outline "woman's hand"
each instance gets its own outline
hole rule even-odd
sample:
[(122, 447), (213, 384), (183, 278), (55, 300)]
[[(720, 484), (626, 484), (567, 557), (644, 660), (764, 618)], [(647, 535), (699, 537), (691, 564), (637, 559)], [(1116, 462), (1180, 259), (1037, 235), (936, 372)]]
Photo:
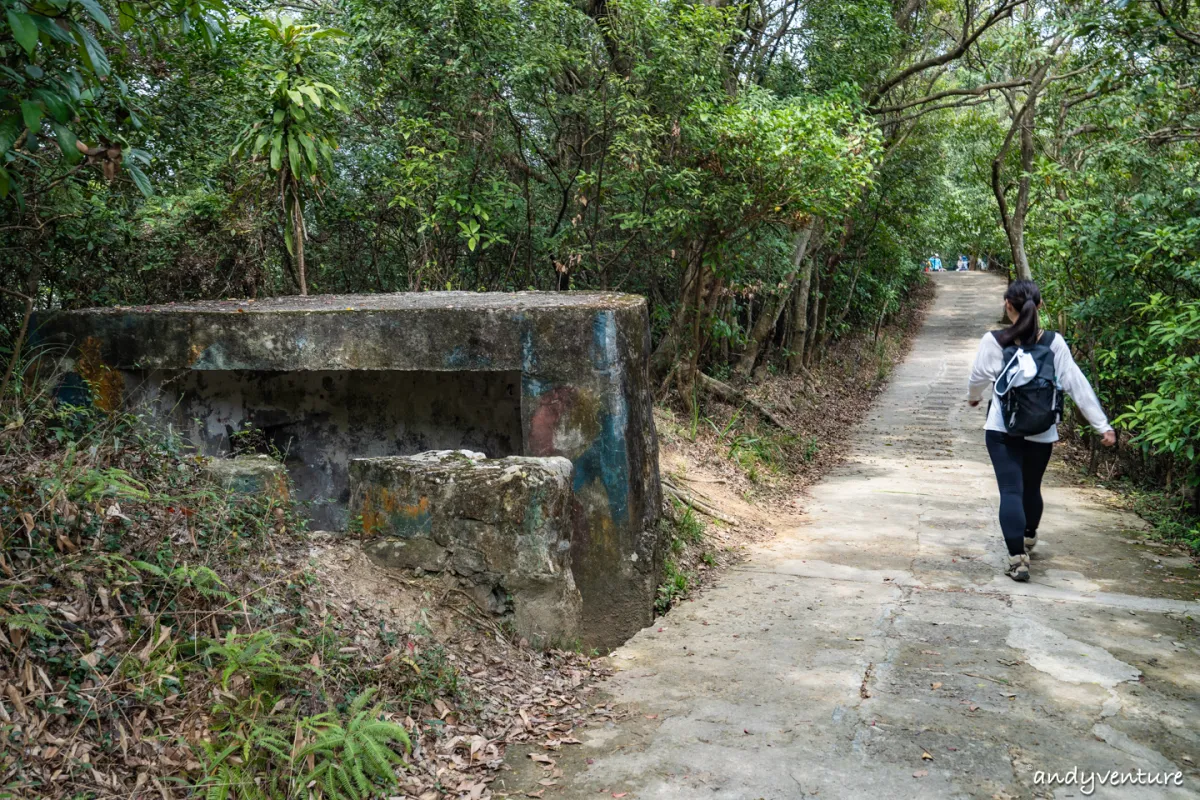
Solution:
[(1115, 431), (1110, 429), (1103, 434), (1101, 441), (1102, 445), (1106, 447), (1111, 447), (1116, 444), (1117, 438)]

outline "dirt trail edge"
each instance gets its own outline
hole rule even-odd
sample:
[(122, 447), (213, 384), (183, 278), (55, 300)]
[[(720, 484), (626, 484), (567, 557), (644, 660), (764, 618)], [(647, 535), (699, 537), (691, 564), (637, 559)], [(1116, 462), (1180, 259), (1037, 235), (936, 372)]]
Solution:
[[(984, 409), (965, 406), (965, 381), (979, 336), (996, 322), (1003, 283), (989, 274), (938, 275), (938, 297), (911, 353), (854, 437), (850, 458), (811, 491), (805, 522), (759, 547), (695, 601), (684, 603), (612, 654), (617, 674), (604, 688), (621, 714), (615, 722), (578, 733), (583, 743), (548, 753), (555, 765), (539, 764), (515, 749), (508, 759), (514, 770), (493, 784), (498, 796), (669, 798), (995, 798), (1084, 796), (1129, 798), (1200, 797), (1200, 626), (1200, 576), (1177, 552), (1143, 543), (1129, 533), (1142, 525), (1135, 517), (1110, 509), (1102, 492), (1076, 488), (1060, 468), (1049, 477), (1046, 512), (1030, 584), (1015, 584), (1001, 574), (1005, 555), (995, 513), (998, 499), (982, 436)], [(1184, 773), (1179, 786), (1057, 786), (1040, 783), (1038, 771), (1064, 773)]]

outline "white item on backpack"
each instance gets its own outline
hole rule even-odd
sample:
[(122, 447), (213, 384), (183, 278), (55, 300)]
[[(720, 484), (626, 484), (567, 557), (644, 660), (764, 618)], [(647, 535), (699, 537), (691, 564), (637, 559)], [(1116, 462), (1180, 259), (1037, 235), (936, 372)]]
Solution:
[(1026, 384), (1036, 376), (1038, 371), (1037, 366), (1031, 354), (1019, 348), (1002, 370), (1000, 375), (995, 382), (995, 391), (998, 397), (1003, 397), (1012, 389)]

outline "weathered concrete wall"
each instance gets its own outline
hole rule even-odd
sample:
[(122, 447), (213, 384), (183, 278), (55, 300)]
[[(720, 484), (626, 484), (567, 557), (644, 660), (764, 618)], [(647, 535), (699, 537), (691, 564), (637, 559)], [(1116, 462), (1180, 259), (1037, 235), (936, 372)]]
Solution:
[(462, 372), (306, 371), (157, 371), (128, 377), (136, 395), (151, 402), (206, 454), (217, 455), (230, 451), (230, 438), (250, 425), (263, 434), (282, 457), (295, 487), (295, 498), (305, 503), (312, 522), (318, 528), (337, 530), (346, 528), (349, 490), (347, 469), (351, 458), (415, 454), (429, 450), (472, 449), (497, 458), (521, 452), (520, 373)]
[[(584, 600), (584, 643), (601, 647), (615, 646), (650, 621), (662, 554), (657, 525), (661, 505), (648, 370), (649, 326), (643, 298), (610, 293), (433, 293), (318, 297), (86, 310), (38, 321), (42, 342), (78, 347), (91, 339), (105, 364), (124, 370), (217, 373), (241, 371), (304, 372), (474, 372), (519, 374), (520, 455), (565, 457), (574, 463), (573, 571)], [(471, 446), (467, 441), (437, 441), (432, 446)]]
[(430, 452), (408, 457), (354, 459), (350, 465), (350, 518), (360, 524), (369, 557), (386, 566), (449, 572), (464, 578), (482, 606), (511, 615), (516, 632), (537, 647), (569, 647), (578, 642), (582, 601), (571, 572), (571, 462), (562, 457), (485, 459), (482, 454), (459, 450)]

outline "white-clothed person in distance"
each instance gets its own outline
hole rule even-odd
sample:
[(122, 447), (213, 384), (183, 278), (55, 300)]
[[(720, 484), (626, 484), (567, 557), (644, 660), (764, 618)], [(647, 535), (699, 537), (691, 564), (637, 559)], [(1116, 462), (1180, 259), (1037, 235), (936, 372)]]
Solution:
[[(1041, 305), (1040, 291), (1032, 281), (1020, 280), (1011, 283), (1005, 295), (1005, 311), (1012, 325), (1000, 331), (988, 332), (981, 338), (968, 383), (968, 403), (976, 407), (987, 395), (990, 400), (985, 426), (985, 442), (997, 479), (1000, 496), (999, 521), (1009, 555), (1007, 575), (1017, 581), (1029, 581), (1029, 553), (1038, 542), (1038, 529), (1043, 510), (1041, 483), (1054, 444), (1059, 438), (1057, 425), (1051, 424), (1045, 431), (1031, 435), (1015, 435), (1008, 432), (1002, 410), (1002, 395), (1017, 391), (1036, 376), (1038, 370), (1033, 357), (1019, 348), (1049, 341), (1057, 385), (1072, 398), (1090, 425), (1101, 435), (1104, 446), (1115, 445), (1116, 436), (1090, 384), (1075, 362), (1068, 345), (1061, 336), (1040, 331), (1037, 312)], [(1015, 345), (1018, 349), (1006, 359), (1004, 349)]]

